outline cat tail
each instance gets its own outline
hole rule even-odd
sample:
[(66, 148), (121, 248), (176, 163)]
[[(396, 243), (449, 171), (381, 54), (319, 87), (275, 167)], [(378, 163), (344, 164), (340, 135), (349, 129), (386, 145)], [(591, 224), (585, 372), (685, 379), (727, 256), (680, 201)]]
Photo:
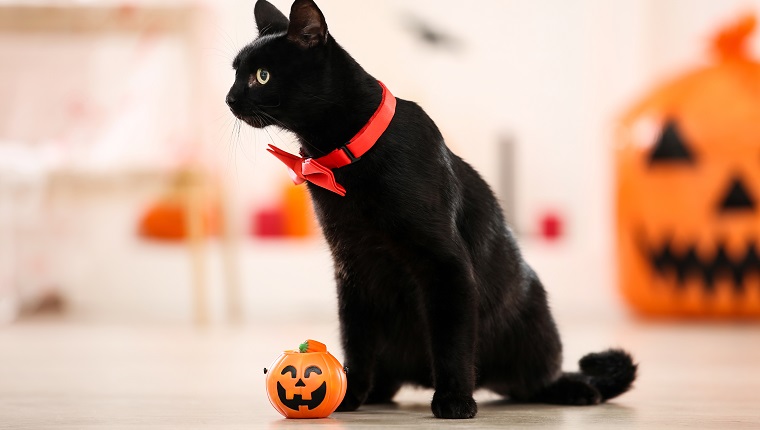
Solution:
[(611, 349), (603, 352), (588, 354), (579, 361), (580, 372), (565, 372), (555, 381), (541, 390), (536, 396), (535, 401), (544, 403), (578, 405), (598, 404), (620, 395), (629, 390), (636, 377), (637, 367), (629, 353), (619, 349)]

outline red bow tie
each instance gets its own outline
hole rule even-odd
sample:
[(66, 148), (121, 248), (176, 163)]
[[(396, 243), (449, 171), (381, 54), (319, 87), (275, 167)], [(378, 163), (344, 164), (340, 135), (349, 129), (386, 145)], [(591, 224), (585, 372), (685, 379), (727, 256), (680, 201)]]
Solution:
[(382, 83), (378, 81), (383, 91), (381, 104), (368, 122), (347, 144), (318, 159), (300, 157), (282, 150), (273, 145), (269, 145), (268, 151), (280, 160), (288, 167), (291, 178), (296, 185), (303, 184), (306, 180), (318, 186), (334, 192), (342, 196), (346, 196), (346, 189), (337, 183), (332, 170), (351, 164), (361, 158), (366, 152), (370, 150), (385, 131), (390, 123), (395, 113), (396, 99)]

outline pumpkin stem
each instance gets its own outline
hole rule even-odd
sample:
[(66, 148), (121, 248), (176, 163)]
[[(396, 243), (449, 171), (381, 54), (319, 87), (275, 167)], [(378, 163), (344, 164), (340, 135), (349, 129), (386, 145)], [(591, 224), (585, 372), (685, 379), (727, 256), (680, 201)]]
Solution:
[(318, 341), (312, 339), (308, 339), (299, 345), (299, 349), (300, 353), (326, 352), (327, 350), (326, 345)]
[(712, 48), (721, 60), (747, 58), (747, 40), (754, 30), (756, 25), (756, 17), (752, 14), (747, 14), (735, 22), (719, 31), (719, 32), (713, 39)]

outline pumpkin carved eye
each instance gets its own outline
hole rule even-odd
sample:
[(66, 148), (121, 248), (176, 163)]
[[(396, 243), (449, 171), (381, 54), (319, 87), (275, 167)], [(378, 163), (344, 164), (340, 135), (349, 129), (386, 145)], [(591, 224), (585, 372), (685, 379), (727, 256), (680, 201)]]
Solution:
[(731, 181), (728, 189), (725, 195), (721, 200), (719, 207), (720, 212), (753, 211), (754, 211), (756, 206), (755, 199), (750, 192), (748, 187), (743, 180), (739, 176), (735, 176)]
[(309, 378), (312, 373), (315, 373), (322, 376), (322, 372), (320, 368), (316, 366), (310, 366), (305, 370), (304, 374), (304, 378)]
[(682, 136), (675, 121), (670, 120), (666, 125), (649, 155), (648, 161), (650, 165), (654, 165), (667, 162), (672, 163), (694, 164), (695, 158)]
[(282, 369), (281, 375), (285, 375), (286, 373), (290, 373), (292, 378), (296, 378), (297, 371), (295, 367), (290, 365), (289, 365)]

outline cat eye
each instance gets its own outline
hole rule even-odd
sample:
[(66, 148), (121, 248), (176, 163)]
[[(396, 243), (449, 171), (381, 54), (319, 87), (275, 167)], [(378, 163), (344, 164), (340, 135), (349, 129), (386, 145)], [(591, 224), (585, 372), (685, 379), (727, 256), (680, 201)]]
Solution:
[(268, 83), (270, 79), (270, 74), (268, 70), (263, 68), (259, 68), (256, 73), (256, 78), (258, 82), (262, 85), (264, 85)]

